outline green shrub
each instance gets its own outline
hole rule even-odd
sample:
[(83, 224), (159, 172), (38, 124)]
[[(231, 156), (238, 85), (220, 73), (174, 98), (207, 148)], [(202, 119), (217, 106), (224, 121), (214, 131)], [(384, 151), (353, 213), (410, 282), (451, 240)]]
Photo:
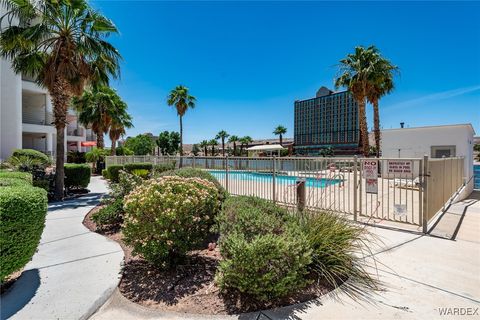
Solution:
[(102, 173), (101, 171), (102, 176), (106, 179), (109, 179), (108, 170), (106, 169), (102, 169)]
[(278, 206), (271, 202), (257, 197), (247, 196), (239, 196), (237, 197), (229, 197), (224, 203), (221, 212), (217, 216), (216, 221), (218, 225), (218, 230), (222, 237), (228, 236), (231, 233), (243, 233), (248, 240), (259, 234), (273, 233), (276, 234), (282, 233), (287, 223), (291, 222), (293, 219), (286, 209)]
[(267, 301), (286, 296), (310, 284), (306, 277), (308, 271), (307, 267), (311, 262), (311, 250), (308, 245), (306, 238), (297, 225), (289, 224), (281, 234), (268, 233), (262, 234), (247, 238), (243, 233), (234, 232), (223, 238), (220, 248), (223, 259), (220, 263), (215, 279), (220, 288), (235, 291), (260, 301)]
[(133, 246), (133, 253), (142, 255), (148, 261), (160, 267), (169, 267), (173, 265), (185, 256), (186, 252), (192, 249), (200, 242), (206, 238), (214, 218), (220, 207), (219, 194), (214, 184), (208, 181), (196, 178), (164, 177), (146, 181), (126, 196), (124, 203), (125, 212), (123, 230), (126, 243)]
[[(366, 246), (370, 243), (375, 241), (375, 237), (369, 233), (365, 226), (356, 224), (331, 212), (315, 212), (311, 213), (307, 212), (303, 217), (301, 221), (302, 228), (313, 251), (312, 256), (312, 262), (309, 267), (310, 271), (320, 279), (333, 287), (337, 287), (342, 284), (342, 290), (353, 296), (376, 289), (378, 284), (370, 275), (366, 270), (366, 264), (365, 253), (371, 255)], [(348, 279), (348, 282), (343, 282)]]
[(65, 167), (65, 187), (68, 189), (73, 189), (86, 188), (90, 182), (91, 170), (90, 166), (86, 164), (65, 164), (64, 169)]
[(112, 182), (118, 182), (119, 180), (119, 174), (120, 170), (124, 170), (124, 166), (122, 165), (110, 165), (107, 167), (108, 177)]
[(50, 190), (50, 180), (47, 178), (41, 178), (43, 179), (38, 179), (33, 181), (32, 184), (35, 187), (41, 188), (47, 191), (48, 193)]
[(123, 203), (122, 199), (117, 199), (112, 202), (108, 204), (92, 215), (92, 219), (97, 225), (99, 229), (103, 229), (109, 226), (115, 226), (121, 224), (123, 221), (123, 213), (124, 215), (123, 207)]
[(27, 181), (30, 185), (32, 182), (32, 174), (28, 172), (8, 171), (0, 171), (0, 179), (9, 178), (21, 179)]
[(47, 209), (47, 194), (45, 190), (28, 186), (17, 186), (15, 187), (0, 187), (0, 282), (3, 282), (7, 276), (23, 267), (32, 257), (38, 245), (44, 226)]
[(106, 204), (117, 199), (121, 199), (123, 202), (123, 198), (144, 182), (142, 178), (133, 174), (128, 173), (122, 170), (119, 173), (118, 183), (112, 183), (110, 187), (111, 187), (111, 191), (109, 194), (110, 197), (106, 199)]
[(150, 172), (151, 172), (153, 168), (153, 164), (151, 163), (128, 163), (124, 165), (125, 172), (132, 173), (133, 170), (140, 169), (147, 170)]
[(84, 163), (88, 162), (86, 160), (85, 152), (73, 151), (69, 151), (67, 154), (67, 162), (70, 163)]
[(115, 151), (117, 156), (123, 156), (134, 155), (134, 152), (131, 150), (125, 147), (117, 147)]
[(175, 161), (168, 163), (157, 164), (153, 166), (153, 171), (156, 173), (161, 173), (167, 171), (174, 170), (175, 168)]
[(145, 169), (133, 169), (131, 172), (131, 173), (144, 179), (147, 179), (149, 177), (150, 173), (150, 171)]
[(44, 166), (47, 166), (51, 164), (51, 161), (49, 157), (45, 154), (36, 150), (30, 149), (17, 149), (13, 151), (12, 156), (13, 157), (27, 157), (29, 158), (38, 160), (38, 162)]
[(23, 179), (22, 179), (6, 177), (0, 179), (0, 187), (4, 187), (13, 186), (11, 187), (20, 186), (28, 186), (33, 184)]
[(190, 168), (182, 168), (174, 170), (167, 171), (157, 174), (157, 176), (178, 176), (188, 178), (195, 177), (203, 179), (214, 183), (218, 190), (221, 196), (222, 202), (227, 196), (227, 192), (213, 175), (206, 171), (200, 169)]

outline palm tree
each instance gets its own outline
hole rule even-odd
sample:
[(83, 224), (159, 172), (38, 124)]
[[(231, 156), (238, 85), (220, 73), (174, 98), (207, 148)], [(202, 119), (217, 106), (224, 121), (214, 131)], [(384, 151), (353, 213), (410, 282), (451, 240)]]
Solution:
[[(182, 120), (188, 108), (195, 108), (196, 97), (189, 95), (189, 89), (183, 85), (179, 85), (172, 90), (168, 96), (167, 101), (168, 106), (175, 106), (177, 113), (179, 117), (180, 129), (180, 156), (183, 157), (183, 124)], [(182, 166), (182, 158), (180, 158), (180, 166)]]
[(208, 150), (207, 149), (209, 145), (209, 141), (205, 140), (202, 140), (199, 145), (200, 145), (201, 149), (202, 147), (204, 151), (204, 156), (205, 156), (209, 155), (207, 153), (209, 152), (207, 152)]
[(221, 139), (222, 149), (222, 155), (225, 156), (225, 139), (229, 137), (230, 136), (226, 131), (222, 130), (216, 135), (216, 139)]
[(233, 156), (236, 156), (236, 144), (239, 140), (239, 137), (235, 135), (231, 135), (233, 136), (230, 136), (228, 141), (229, 143), (233, 143)]
[(218, 141), (216, 139), (212, 139), (208, 141), (208, 145), (212, 146), (211, 147), (211, 155), (214, 156), (215, 154), (215, 146), (219, 145), (218, 144)]
[(64, 139), (64, 130), (67, 123), (67, 110), (72, 97), (81, 95), (87, 83), (108, 83), (109, 76), (118, 77), (120, 53), (105, 39), (110, 34), (118, 32), (116, 27), (110, 20), (91, 8), (86, 0), (69, 1), (65, 0), (54, 1), (40, 0), (24, 0), (22, 1), (1, 1), (6, 11), (1, 20), (10, 24), (1, 30), (0, 41), (0, 55), (4, 58), (9, 59), (15, 72), (34, 78), (39, 85), (47, 89), (52, 99), (55, 126), (57, 138), (56, 147), (56, 162), (55, 199), (62, 200), (64, 193), (64, 166), (65, 158)]
[(286, 134), (287, 130), (285, 126), (280, 125), (278, 126), (277, 126), (273, 132), (275, 135), (279, 135), (279, 140), (281, 146), (283, 143), (283, 135)]
[[(127, 106), (118, 95), (115, 90), (107, 86), (95, 86), (91, 89), (85, 90), (82, 96), (78, 98), (74, 98), (72, 101), (73, 108), (78, 112), (78, 120), (85, 126), (91, 126), (92, 130), (96, 133), (97, 139), (97, 146), (100, 150), (104, 148), (104, 134), (108, 132), (113, 120), (115, 119), (117, 123), (121, 121), (122, 113), (126, 113)], [(123, 119), (131, 124), (131, 118)]]
[(245, 136), (241, 138), (240, 137), (239, 141), (241, 145), (240, 146), (240, 154), (241, 156), (243, 152), (243, 148), (253, 141), (253, 139), (249, 136)]
[(369, 151), (368, 133), (365, 108), (369, 85), (375, 71), (375, 62), (378, 58), (378, 50), (374, 45), (367, 48), (359, 46), (355, 48), (355, 52), (347, 55), (344, 59), (340, 60), (340, 75), (335, 81), (335, 88), (346, 87), (351, 93), (358, 104), (359, 108), (359, 118), (360, 144), (364, 157), (368, 157)]
[(116, 155), (116, 143), (120, 137), (126, 133), (125, 130), (127, 128), (133, 128), (132, 117), (126, 112), (127, 106), (124, 102), (123, 107), (125, 108), (121, 108), (118, 113), (112, 119), (109, 129), (109, 137), (111, 141), (111, 154), (112, 156)]
[(393, 77), (399, 72), (399, 68), (391, 63), (390, 61), (384, 58), (378, 53), (374, 66), (375, 66), (375, 70), (370, 79), (367, 91), (367, 100), (372, 104), (373, 108), (375, 147), (375, 154), (378, 159), (380, 152), (380, 142), (381, 138), (379, 112), (379, 99), (393, 91), (394, 87)]

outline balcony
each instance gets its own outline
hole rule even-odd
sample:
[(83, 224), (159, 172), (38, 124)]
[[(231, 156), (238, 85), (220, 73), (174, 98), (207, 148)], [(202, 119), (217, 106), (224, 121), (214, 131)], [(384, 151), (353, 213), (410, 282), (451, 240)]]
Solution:
[(67, 127), (67, 135), (70, 136), (75, 136), (79, 137), (83, 136), (84, 130), (83, 128), (79, 127)]
[(49, 126), (53, 126), (53, 115), (51, 112), (47, 112), (42, 110), (35, 112), (35, 113), (30, 110), (24, 108), (23, 110), (22, 108), (22, 123), (40, 125)]

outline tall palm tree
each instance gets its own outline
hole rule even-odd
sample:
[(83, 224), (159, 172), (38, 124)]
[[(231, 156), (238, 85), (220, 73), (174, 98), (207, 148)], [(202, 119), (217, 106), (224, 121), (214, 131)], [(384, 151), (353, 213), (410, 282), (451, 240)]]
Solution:
[(235, 135), (231, 135), (233, 136), (230, 136), (228, 141), (229, 143), (233, 143), (233, 156), (236, 156), (237, 155), (236, 148), (236, 144), (239, 140), (239, 137)]
[[(127, 106), (118, 95), (115, 90), (107, 86), (95, 86), (91, 89), (85, 90), (82, 96), (73, 98), (72, 102), (73, 108), (77, 111), (79, 121), (85, 126), (91, 126), (97, 137), (97, 146), (100, 150), (104, 148), (104, 134), (107, 133), (112, 123), (113, 119), (120, 121), (123, 113), (126, 113)], [(131, 122), (131, 118), (125, 120)]]
[(358, 104), (359, 108), (359, 119), (360, 145), (364, 156), (368, 157), (369, 153), (368, 128), (367, 129), (366, 110), (365, 112), (367, 94), (372, 75), (375, 71), (375, 62), (378, 56), (378, 50), (374, 45), (367, 48), (357, 46), (353, 54), (348, 54), (344, 59), (340, 60), (340, 73), (338, 77), (335, 81), (335, 88), (345, 87), (349, 90)]
[[(170, 93), (167, 98), (167, 104), (170, 106), (175, 106), (177, 113), (179, 117), (180, 131), (180, 156), (183, 157), (183, 118), (188, 108), (195, 108), (196, 98), (189, 94), (189, 88), (182, 85), (179, 85), (173, 89)], [(181, 167), (182, 158), (180, 158), (180, 165)]]
[(118, 140), (121, 136), (125, 135), (125, 128), (133, 128), (132, 118), (127, 112), (127, 105), (123, 102), (123, 107), (119, 108), (119, 112), (112, 119), (109, 129), (109, 137), (111, 141), (111, 154), (112, 156), (116, 155), (116, 144)]
[(283, 135), (286, 134), (287, 130), (285, 126), (280, 125), (276, 127), (273, 132), (275, 135), (279, 135), (279, 140), (281, 146), (283, 143)]
[(56, 146), (56, 165), (55, 200), (62, 200), (64, 193), (64, 165), (65, 159), (64, 138), (64, 130), (67, 123), (67, 110), (72, 97), (81, 95), (86, 84), (94, 82), (108, 83), (109, 76), (118, 77), (120, 53), (105, 39), (110, 34), (118, 32), (114, 24), (104, 16), (91, 8), (86, 0), (60, 0), (56, 1), (46, 0), (23, 0), (21, 1), (1, 1), (7, 12), (2, 16), (2, 22), (10, 24), (1, 30), (0, 41), (0, 55), (11, 61), (14, 71), (34, 78), (39, 85), (47, 89), (52, 99), (55, 126), (57, 139)]
[(218, 141), (216, 139), (212, 139), (208, 141), (208, 145), (212, 146), (211, 147), (211, 155), (214, 156), (215, 154), (215, 146), (219, 145), (218, 144)]
[(208, 150), (207, 149), (209, 145), (209, 141), (205, 140), (202, 140), (199, 145), (200, 145), (201, 149), (202, 147), (204, 151), (204, 156), (205, 156), (209, 155), (207, 153), (209, 152), (207, 152)]
[(253, 141), (253, 139), (249, 136), (245, 136), (239, 139), (240, 145), (240, 154), (241, 156), (243, 152), (243, 148)]
[(216, 139), (221, 139), (222, 149), (222, 155), (225, 156), (225, 139), (229, 137), (230, 136), (225, 130), (221, 130), (216, 136)]
[(372, 104), (373, 108), (374, 129), (376, 158), (380, 156), (380, 144), (381, 138), (379, 112), (379, 99), (393, 91), (394, 87), (394, 83), (393, 79), (395, 74), (399, 73), (399, 68), (383, 57), (378, 53), (375, 63), (375, 70), (370, 79), (367, 91), (367, 100)]

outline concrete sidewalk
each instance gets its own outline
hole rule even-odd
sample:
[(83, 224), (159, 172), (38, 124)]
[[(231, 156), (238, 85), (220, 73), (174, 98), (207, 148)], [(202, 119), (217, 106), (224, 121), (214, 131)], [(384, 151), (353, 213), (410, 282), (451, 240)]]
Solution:
[(93, 177), (89, 186), (91, 191), (89, 195), (73, 200), (51, 204), (48, 210), (46, 224), (38, 250), (20, 278), (8, 292), (1, 298), (1, 319), (86, 319), (93, 313), (107, 300), (118, 285), (123, 252), (120, 246), (115, 242), (98, 234), (91, 232), (82, 225), (83, 218), (98, 202), (101, 196), (107, 192), (106, 183), (98, 177)]
[[(373, 249), (378, 262), (378, 275), (385, 288), (371, 297), (367, 302), (357, 302), (341, 293), (337, 300), (332, 296), (325, 296), (309, 303), (262, 312), (237, 316), (204, 316), (154, 311), (128, 301), (117, 290), (112, 297), (91, 319), (98, 320), (107, 320), (120, 319), (124, 320), (161, 319), (254, 319), (258, 320), (277, 319), (398, 319), (480, 319), (480, 208), (479, 193), (473, 193), (470, 198), (451, 206), (451, 212), (462, 212), (463, 218), (454, 240), (376, 228), (370, 230), (380, 237), (385, 245)], [(450, 315), (441, 316), (441, 312), (455, 312), (453, 308), (465, 308), (460, 310), (477, 314), (472, 316)]]

